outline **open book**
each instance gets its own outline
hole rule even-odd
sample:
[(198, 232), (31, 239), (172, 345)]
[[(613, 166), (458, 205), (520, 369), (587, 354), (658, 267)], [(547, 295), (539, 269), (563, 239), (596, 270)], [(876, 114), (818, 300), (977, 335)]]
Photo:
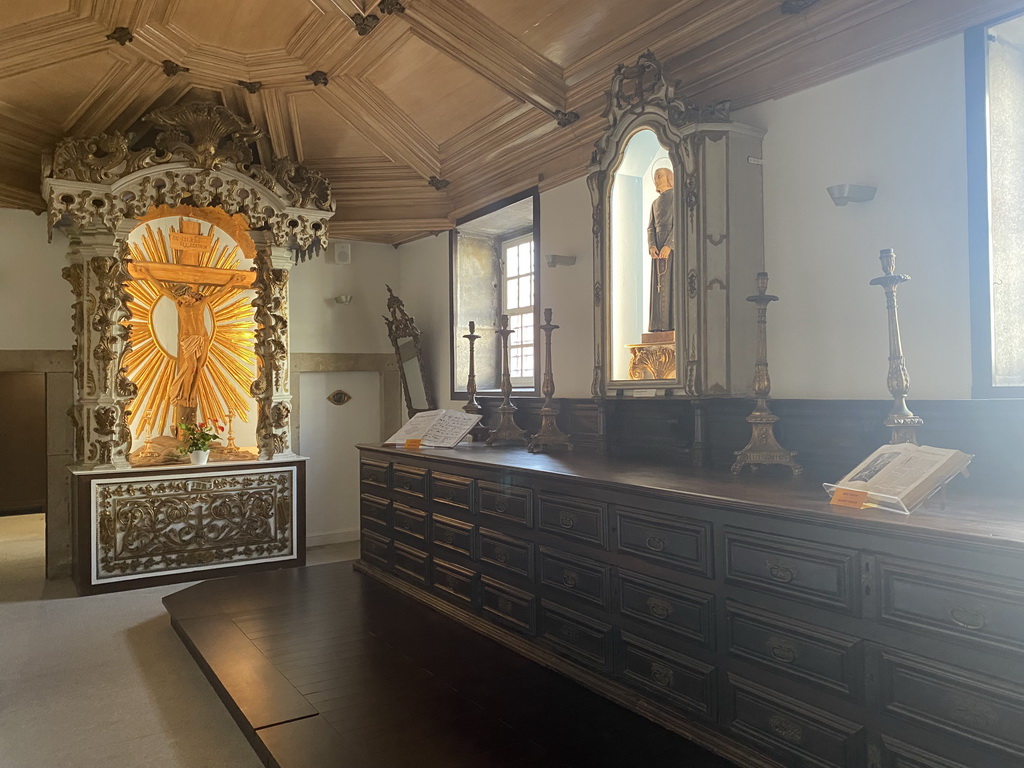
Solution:
[(470, 414), (460, 411), (440, 409), (417, 413), (399, 430), (387, 440), (385, 444), (395, 444), (402, 445), (408, 440), (419, 439), (424, 447), (453, 447), (461, 441), (481, 419), (481, 414)]
[(876, 502), (883, 502), (887, 496), (896, 499), (908, 512), (925, 500), (939, 487), (957, 474), (965, 470), (973, 457), (958, 450), (921, 446), (910, 443), (882, 445), (835, 485), (840, 488), (867, 492), (869, 499)]

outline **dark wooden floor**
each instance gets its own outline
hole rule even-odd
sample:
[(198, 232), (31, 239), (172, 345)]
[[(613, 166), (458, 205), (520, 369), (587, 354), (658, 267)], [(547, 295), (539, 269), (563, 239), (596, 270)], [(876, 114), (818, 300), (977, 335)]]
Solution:
[(645, 767), (734, 768), (730, 764), (677, 736), (365, 576), (353, 572), (349, 562), (206, 581), (164, 599), (173, 624), (266, 765), (287, 768), (453, 768)]

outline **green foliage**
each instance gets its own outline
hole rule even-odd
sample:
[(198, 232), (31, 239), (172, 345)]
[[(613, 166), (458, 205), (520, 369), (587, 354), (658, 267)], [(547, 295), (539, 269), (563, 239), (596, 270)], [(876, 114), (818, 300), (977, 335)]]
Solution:
[(223, 431), (223, 427), (214, 419), (209, 425), (205, 422), (194, 424), (179, 423), (179, 437), (183, 442), (182, 446), (178, 448), (178, 452), (184, 455), (197, 451), (209, 451), (212, 441), (219, 437), (217, 433)]

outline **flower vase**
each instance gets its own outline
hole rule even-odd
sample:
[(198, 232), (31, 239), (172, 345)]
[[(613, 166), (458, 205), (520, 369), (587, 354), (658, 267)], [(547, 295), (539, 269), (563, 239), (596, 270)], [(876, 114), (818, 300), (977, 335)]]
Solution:
[(191, 464), (197, 465), (203, 465), (207, 463), (210, 455), (210, 450), (200, 451), (202, 450), (196, 450), (189, 453)]

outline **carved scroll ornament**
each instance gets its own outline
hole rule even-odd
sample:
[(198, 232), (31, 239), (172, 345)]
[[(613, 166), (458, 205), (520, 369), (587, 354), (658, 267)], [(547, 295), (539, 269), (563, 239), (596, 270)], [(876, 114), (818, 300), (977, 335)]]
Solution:
[(89, 138), (64, 138), (44, 164), (43, 185), (48, 204), (48, 228), (64, 225), (79, 229), (96, 227), (113, 232), (124, 219), (141, 218), (152, 206), (189, 204), (197, 207), (218, 206), (230, 214), (244, 213), (254, 228), (269, 228), (274, 234), (276, 245), (292, 248), (301, 260), (327, 246), (327, 223), (335, 209), (329, 181), (319, 172), (287, 158), (274, 158), (268, 166), (255, 163), (251, 144), (263, 135), (260, 129), (220, 105), (190, 102), (154, 110), (145, 118), (159, 128), (151, 146), (134, 147), (135, 135), (116, 131)]

